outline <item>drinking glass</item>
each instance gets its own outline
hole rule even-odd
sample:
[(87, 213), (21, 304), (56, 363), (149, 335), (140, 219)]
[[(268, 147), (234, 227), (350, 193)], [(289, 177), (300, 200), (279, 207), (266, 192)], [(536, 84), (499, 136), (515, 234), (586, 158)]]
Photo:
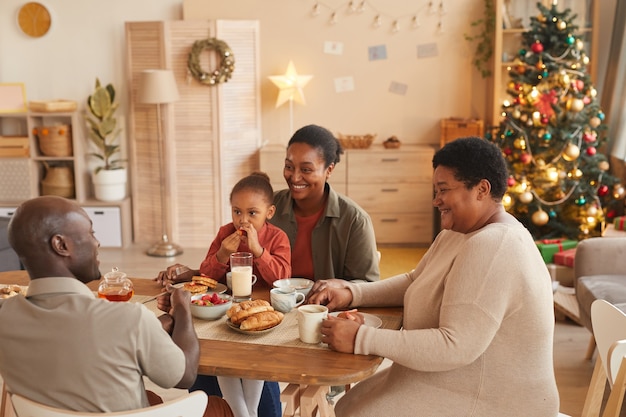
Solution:
[(256, 281), (256, 277), (252, 273), (253, 269), (252, 265), (253, 261), (253, 257), (252, 253), (246, 252), (235, 252), (230, 255), (231, 280), (232, 282), (232, 294), (236, 302), (250, 299), (252, 292), (252, 286)]

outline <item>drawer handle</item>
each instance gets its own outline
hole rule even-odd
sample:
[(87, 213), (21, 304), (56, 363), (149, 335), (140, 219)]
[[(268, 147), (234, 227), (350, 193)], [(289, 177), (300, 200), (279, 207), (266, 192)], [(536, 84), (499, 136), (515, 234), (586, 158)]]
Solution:
[(385, 188), (380, 190), (382, 191), (380, 192), (397, 192), (400, 190), (396, 188)]
[(381, 222), (386, 223), (394, 223), (398, 222), (398, 219), (396, 218), (392, 219), (381, 219)]
[(94, 214), (97, 215), (103, 215), (105, 214), (104, 211), (94, 211)]
[(398, 162), (399, 160), (399, 158), (382, 158), (381, 161), (384, 162)]

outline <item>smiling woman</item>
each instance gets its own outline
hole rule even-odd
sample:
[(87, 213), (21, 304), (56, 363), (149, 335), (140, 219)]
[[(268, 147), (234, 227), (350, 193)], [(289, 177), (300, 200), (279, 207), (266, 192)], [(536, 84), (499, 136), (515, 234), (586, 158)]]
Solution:
[(356, 279), (374, 281), (380, 279), (377, 250), (373, 226), (369, 215), (353, 201), (334, 191), (328, 181), (343, 152), (341, 145), (332, 133), (323, 127), (315, 125), (307, 125), (296, 131), (288, 143), (283, 174), (289, 188), (275, 193), (274, 202), (277, 214), (269, 221), (284, 230), (289, 238), (292, 249), (292, 271), (294, 276), (316, 280), (325, 278)]

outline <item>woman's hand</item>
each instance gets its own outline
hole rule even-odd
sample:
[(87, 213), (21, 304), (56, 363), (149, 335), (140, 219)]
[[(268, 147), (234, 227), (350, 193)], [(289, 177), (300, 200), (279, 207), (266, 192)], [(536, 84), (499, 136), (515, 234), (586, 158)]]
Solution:
[[(325, 281), (319, 281), (314, 284), (307, 297), (307, 304), (317, 304), (326, 305), (330, 311), (346, 308), (350, 306), (352, 302), (352, 292), (348, 289), (343, 280), (329, 280)], [(334, 281), (343, 281), (345, 284), (336, 283)]]
[(322, 338), (322, 343), (327, 343), (330, 348), (339, 352), (348, 353), (354, 353), (355, 339), (360, 326), (358, 322), (348, 319), (329, 316), (327, 319), (323, 320), (321, 328)]
[(186, 266), (181, 264), (175, 264), (170, 266), (164, 271), (159, 272), (158, 276), (153, 279), (162, 285), (162, 286), (166, 286), (166, 284), (174, 284), (174, 283), (190, 281), (194, 275), (198, 275), (198, 270), (193, 270)]

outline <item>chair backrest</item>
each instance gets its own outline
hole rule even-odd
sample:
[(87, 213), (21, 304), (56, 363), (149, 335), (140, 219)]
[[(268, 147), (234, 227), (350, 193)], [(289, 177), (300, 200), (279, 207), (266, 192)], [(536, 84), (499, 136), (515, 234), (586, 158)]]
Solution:
[[(605, 300), (598, 299), (593, 302), (591, 308), (591, 317), (594, 337), (596, 341), (599, 356), (604, 366), (605, 371), (611, 387), (617, 375), (621, 361), (619, 353), (624, 351), (624, 344), (615, 343), (626, 338), (626, 314), (616, 307)], [(609, 352), (613, 352), (612, 356)]]
[(208, 400), (207, 394), (202, 391), (195, 391), (172, 400), (154, 406), (130, 411), (103, 413), (94, 413), (70, 411), (59, 409), (38, 403), (16, 394), (11, 394), (11, 400), (17, 417), (202, 417), (205, 411)]
[(594, 336), (598, 351), (598, 355), (586, 398), (581, 417), (599, 417), (603, 401), (606, 383), (608, 380), (611, 390), (602, 415), (604, 417), (620, 417), (626, 386), (626, 362), (625, 358), (626, 352), (626, 315), (622, 311), (605, 300), (598, 299), (593, 302), (591, 308), (591, 318)]

